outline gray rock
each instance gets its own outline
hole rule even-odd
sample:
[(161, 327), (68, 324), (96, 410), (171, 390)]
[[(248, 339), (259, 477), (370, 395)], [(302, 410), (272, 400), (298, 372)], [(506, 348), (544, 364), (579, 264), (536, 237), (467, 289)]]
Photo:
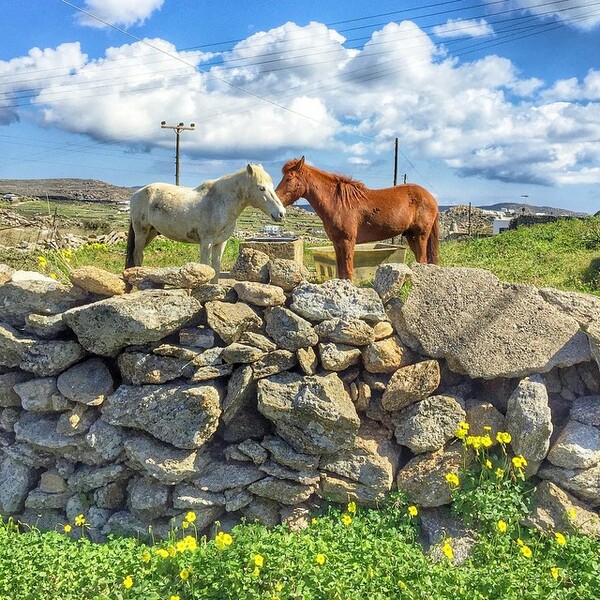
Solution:
[(93, 496), (94, 504), (100, 509), (113, 511), (123, 509), (126, 499), (126, 481), (124, 480), (110, 483), (93, 491)]
[(194, 484), (202, 490), (212, 492), (222, 492), (227, 489), (246, 487), (262, 478), (266, 475), (252, 464), (240, 464), (220, 462), (213, 462), (206, 467), (194, 480)]
[(85, 434), (97, 419), (99, 415), (93, 410), (89, 409), (86, 405), (77, 404), (70, 410), (61, 414), (57, 423), (57, 432), (66, 436), (76, 436)]
[(396, 440), (399, 444), (409, 447), (413, 453), (418, 454), (440, 450), (448, 440), (452, 439), (460, 423), (465, 420), (465, 412), (459, 403), (452, 396), (436, 395), (416, 403), (403, 410), (393, 418), (396, 424), (395, 433)]
[(169, 499), (169, 491), (167, 487), (154, 480), (147, 479), (142, 477), (135, 477), (128, 483), (128, 506), (134, 516), (144, 520), (153, 520), (167, 515)]
[(566, 469), (554, 466), (550, 464), (544, 463), (537, 473), (537, 476), (545, 480), (549, 480), (561, 488), (570, 492), (578, 498), (589, 504), (592, 507), (600, 506), (600, 464), (587, 469)]
[(27, 350), (36, 344), (36, 339), (22, 335), (12, 327), (6, 323), (0, 323), (0, 366), (12, 368), (18, 367), (27, 355)]
[(122, 428), (113, 426), (101, 419), (97, 419), (89, 428), (85, 436), (85, 440), (88, 446), (107, 462), (117, 460), (120, 456), (124, 449), (124, 443), (127, 438), (127, 432)]
[(211, 283), (195, 288), (191, 291), (191, 295), (203, 305), (211, 301), (222, 301), (230, 303), (233, 303), (237, 301), (237, 295), (230, 283), (216, 284), (209, 284)]
[(225, 494), (212, 492), (204, 491), (190, 484), (183, 484), (175, 487), (173, 491), (173, 507), (177, 510), (201, 510), (214, 507), (221, 507), (225, 506), (226, 502)]
[(234, 342), (223, 349), (222, 359), (229, 364), (241, 364), (254, 363), (262, 358), (266, 355), (265, 351), (257, 348), (250, 345)]
[(4, 516), (13, 515), (23, 510), (25, 500), (31, 488), (34, 484), (36, 475), (34, 469), (16, 460), (9, 456), (0, 454), (0, 513)]
[(388, 320), (380, 298), (372, 288), (357, 288), (347, 280), (333, 279), (319, 285), (305, 282), (299, 284), (292, 292), (292, 298), (291, 309), (310, 321), (319, 322), (334, 318), (358, 318), (370, 323)]
[(241, 302), (231, 303), (216, 301), (212, 301), (205, 304), (208, 324), (227, 345), (237, 341), (244, 331), (250, 330), (251, 331), (260, 332), (263, 324), (262, 320), (249, 306)]
[(96, 406), (102, 403), (107, 395), (113, 391), (114, 385), (112, 376), (104, 360), (94, 357), (73, 366), (58, 376), (56, 385), (61, 394), (70, 400), (90, 406)]
[(451, 369), (467, 374), (472, 378), (519, 377), (546, 372), (557, 366), (563, 367), (590, 360), (589, 344), (577, 321), (555, 305), (547, 302), (537, 289), (531, 286), (502, 283), (487, 270), (464, 268), (448, 268), (418, 264), (413, 267), (411, 291), (403, 305), (397, 302), (390, 307), (390, 316), (403, 341), (416, 350), (435, 358), (446, 358)]
[(250, 366), (243, 366), (234, 370), (227, 384), (227, 392), (223, 401), (222, 408), (222, 419), (225, 424), (230, 422), (242, 411), (247, 407), (250, 402), (256, 395), (256, 382), (254, 381), (252, 367)]
[(267, 461), (269, 455), (268, 452), (261, 444), (254, 440), (248, 439), (240, 443), (237, 447), (240, 452), (248, 457), (256, 464), (261, 464)]
[(570, 418), (584, 424), (600, 427), (600, 395), (594, 395), (592, 396), (583, 396), (576, 399), (571, 407)]
[(270, 259), (268, 255), (260, 251), (249, 248), (241, 248), (237, 259), (230, 272), (231, 276), (238, 281), (246, 281), (264, 283), (269, 283), (269, 275)]
[(87, 355), (85, 349), (78, 343), (72, 340), (50, 340), (48, 341), (40, 341), (28, 347), (20, 364), (20, 368), (41, 377), (57, 375), (70, 367)]
[(93, 490), (127, 478), (130, 474), (124, 465), (120, 464), (114, 464), (101, 467), (83, 466), (78, 468), (68, 479), (68, 488), (74, 492), (89, 492)]
[(233, 365), (225, 364), (220, 364), (212, 366), (206, 366), (197, 368), (189, 378), (189, 381), (193, 383), (199, 383), (217, 379), (221, 377), (228, 377), (232, 374), (234, 367)]
[(118, 366), (124, 382), (134, 385), (161, 384), (183, 377), (191, 378), (198, 368), (188, 359), (166, 356), (159, 356), (142, 352), (123, 352), (118, 357)]
[(14, 327), (20, 327), (24, 326), (26, 319), (30, 313), (45, 315), (51, 315), (58, 314), (81, 304), (88, 300), (88, 294), (76, 286), (65, 285), (45, 277), (43, 280), (35, 279), (8, 282), (0, 287), (0, 320)]
[(371, 344), (374, 340), (374, 328), (362, 320), (354, 318), (350, 319), (334, 318), (322, 322), (315, 326), (315, 330), (321, 342), (331, 342), (341, 344), (357, 346), (365, 346)]
[(273, 307), (265, 311), (265, 327), (268, 334), (280, 348), (292, 351), (316, 345), (318, 341), (318, 337), (311, 323), (307, 321), (290, 310), (282, 307)]
[(194, 348), (202, 348), (206, 349), (214, 347), (215, 341), (215, 333), (211, 328), (202, 326), (191, 328), (184, 328), (180, 330), (179, 335), (180, 343), (184, 346)]
[(38, 488), (41, 491), (45, 493), (60, 494), (68, 491), (68, 487), (66, 481), (57, 471), (50, 470), (41, 473)]
[(112, 514), (100, 532), (105, 536), (134, 537), (147, 543), (154, 543), (155, 540), (163, 540), (168, 538), (172, 528), (168, 519), (156, 521), (149, 524), (147, 521), (139, 519), (133, 515), (128, 511), (124, 510)]
[(320, 476), (316, 471), (298, 471), (281, 465), (272, 461), (267, 461), (259, 465), (260, 470), (268, 475), (278, 479), (287, 480), (309, 486), (316, 486), (319, 484)]
[(290, 505), (298, 504), (305, 501), (315, 492), (315, 487), (269, 476), (249, 485), (248, 489), (251, 493), (261, 497), (273, 500), (279, 504)]
[(277, 306), (285, 304), (286, 298), (283, 289), (275, 285), (271, 285), (267, 284), (248, 281), (241, 281), (234, 284), (234, 289), (241, 301), (261, 307)]
[(14, 425), (18, 420), (21, 414), (21, 410), (17, 408), (13, 407), (8, 407), (6, 408), (0, 408), (0, 431), (9, 432), (14, 432)]
[(220, 434), (223, 440), (228, 443), (238, 443), (248, 439), (261, 439), (266, 435), (272, 432), (272, 425), (264, 416), (260, 414), (254, 406), (248, 406), (245, 410), (239, 413), (234, 417), (220, 430)]
[(448, 540), (453, 550), (452, 564), (456, 566), (461, 564), (470, 556), (477, 539), (476, 533), (472, 530), (465, 528), (460, 519), (452, 515), (447, 507), (437, 507), (422, 510), (420, 514), (421, 518), (421, 529), (427, 540), (428, 551), (433, 560), (438, 561), (446, 560), (441, 547)]
[(408, 265), (401, 263), (389, 263), (380, 265), (376, 270), (375, 277), (373, 284), (373, 289), (377, 292), (384, 303), (388, 302), (393, 297), (398, 296), (407, 278), (411, 276), (412, 272)]
[(571, 420), (567, 424), (559, 435), (548, 453), (547, 458), (553, 465), (569, 469), (585, 469), (600, 463), (600, 429), (596, 427)]
[(312, 347), (308, 347), (306, 348), (299, 348), (296, 352), (296, 356), (299, 364), (303, 372), (307, 375), (312, 375), (316, 374), (318, 365), (318, 361), (316, 353)]
[[(497, 432), (505, 432), (505, 417), (491, 403), (474, 399), (468, 399), (465, 404), (466, 417), (465, 420), (470, 425), (469, 434), (475, 436), (483, 436), (488, 434), (495, 446), (497, 443), (496, 438)], [(487, 427), (492, 429), (485, 429)]]
[(65, 312), (63, 318), (77, 336), (81, 345), (94, 354), (105, 356), (115, 356), (120, 350), (129, 345), (142, 344), (159, 340), (177, 330), (199, 312), (201, 307), (200, 303), (182, 290), (145, 290), (121, 296), (117, 296)]
[(457, 473), (463, 466), (463, 455), (461, 450), (457, 448), (418, 455), (409, 461), (398, 473), (396, 481), (399, 490), (405, 492), (411, 501), (421, 507), (436, 507), (451, 503), (451, 490), (445, 478), (447, 473)]
[(14, 385), (14, 391), (20, 397), (22, 407), (26, 410), (32, 412), (59, 412), (69, 410), (72, 405), (58, 390), (55, 377), (44, 377), (28, 380)]
[(123, 277), (126, 282), (131, 285), (140, 288), (155, 287), (158, 285), (167, 285), (185, 289), (191, 289), (199, 287), (210, 282), (215, 276), (215, 271), (211, 266), (200, 263), (187, 263), (180, 267), (133, 267), (126, 269), (123, 273)]
[(333, 373), (323, 377), (317, 375), (304, 377), (291, 373), (285, 373), (258, 381), (258, 410), (274, 424), (279, 435), (297, 451), (312, 454), (332, 453), (352, 445), (360, 422), (350, 398), (338, 376)]
[(276, 502), (267, 498), (255, 497), (250, 504), (242, 508), (242, 512), (247, 522), (252, 523), (255, 521), (267, 527), (276, 527), (280, 522), (280, 505)]
[(72, 451), (77, 451), (78, 447), (78, 440), (73, 437), (60, 434), (57, 430), (58, 415), (39, 414), (24, 412), (15, 425), (15, 432), (16, 440), (20, 442), (25, 442), (39, 449), (56, 454), (57, 452), (64, 455), (70, 447)]
[(437, 360), (428, 360), (400, 368), (394, 373), (382, 397), (382, 407), (388, 411), (397, 411), (429, 396), (436, 390), (440, 382), (440, 368)]
[(271, 454), (274, 461), (282, 465), (301, 471), (308, 471), (316, 469), (319, 463), (319, 458), (315, 456), (295, 451), (289, 444), (282, 439), (276, 436), (266, 436), (260, 444)]
[(537, 462), (545, 458), (548, 452), (553, 428), (550, 409), (548, 403), (548, 396), (542, 378), (534, 375), (521, 381), (516, 389), (511, 395), (508, 402), (505, 425), (512, 438), (511, 445), (515, 454), (522, 455), (530, 462)]
[(551, 288), (542, 288), (538, 291), (547, 302), (554, 305), (563, 312), (576, 319), (581, 326), (586, 326), (593, 323), (600, 323), (600, 298), (591, 294), (562, 291)]
[(240, 337), (238, 341), (243, 344), (246, 344), (267, 352), (271, 352), (277, 350), (277, 345), (271, 340), (267, 337), (261, 334), (255, 332), (249, 331), (244, 331)]
[(162, 443), (149, 436), (135, 435), (124, 441), (124, 448), (128, 462), (134, 468), (166, 485), (173, 485), (191, 479), (209, 463), (208, 454), (203, 450), (182, 450)]
[(49, 493), (36, 488), (30, 492), (25, 500), (25, 508), (33, 510), (40, 510), (40, 511), (57, 509), (58, 510), (64, 510), (71, 493), (66, 491), (61, 493)]
[(253, 378), (258, 379), (271, 376), (291, 369), (297, 364), (297, 358), (296, 354), (288, 350), (279, 349), (268, 353), (261, 359), (252, 364)]
[(102, 406), (102, 418), (110, 424), (142, 430), (165, 442), (170, 443), (179, 448), (188, 449), (198, 448), (211, 438), (216, 430), (221, 412), (220, 407), (220, 390), (213, 386), (167, 384), (162, 386), (134, 386), (122, 385), (112, 394), (107, 399)]
[(531, 511), (524, 519), (525, 526), (533, 527), (551, 536), (554, 532), (575, 533), (600, 539), (600, 516), (574, 497), (549, 481), (543, 481), (536, 487), (533, 497), (533, 503)]
[(55, 339), (68, 330), (68, 326), (63, 322), (62, 314), (52, 315), (40, 315), (32, 313), (27, 315), (24, 330), (38, 337), (46, 339)]
[(252, 494), (243, 488), (227, 490), (224, 493), (226, 502), (225, 505), (225, 510), (228, 512), (236, 512), (246, 507), (252, 502), (253, 498)]
[(276, 258), (268, 265), (269, 275), (269, 280), (271, 284), (281, 287), (286, 292), (290, 292), (301, 282), (309, 279), (309, 272), (304, 266), (293, 260)]
[(89, 293), (104, 296), (110, 296), (124, 294), (126, 290), (126, 287), (122, 277), (103, 269), (90, 265), (74, 268), (69, 274), (69, 278), (72, 284)]
[(323, 368), (329, 371), (342, 371), (351, 366), (358, 364), (361, 357), (361, 352), (359, 348), (343, 344), (333, 343), (319, 343), (318, 348)]

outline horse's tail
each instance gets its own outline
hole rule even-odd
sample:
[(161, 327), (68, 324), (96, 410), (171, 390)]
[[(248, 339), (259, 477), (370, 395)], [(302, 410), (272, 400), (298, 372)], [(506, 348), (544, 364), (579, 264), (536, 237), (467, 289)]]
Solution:
[(126, 258), (125, 269), (135, 266), (134, 256), (135, 242), (135, 234), (131, 220), (130, 219), (127, 239)]
[(438, 264), (439, 260), (439, 212), (436, 217), (430, 232), (427, 242), (427, 262), (430, 264)]

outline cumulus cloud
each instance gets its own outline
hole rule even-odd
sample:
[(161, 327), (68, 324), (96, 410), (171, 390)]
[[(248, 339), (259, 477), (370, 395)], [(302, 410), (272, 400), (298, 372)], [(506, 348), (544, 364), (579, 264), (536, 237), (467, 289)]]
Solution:
[(140, 25), (154, 12), (162, 7), (164, 0), (86, 0), (84, 8), (89, 13), (99, 19), (95, 19), (88, 14), (82, 12), (76, 13), (76, 20), (82, 25), (98, 28), (104, 28), (108, 24), (128, 28), (134, 26)]
[[(592, 30), (600, 25), (600, 14), (592, 4), (587, 0), (558, 0), (541, 2), (538, 0), (511, 0), (509, 3), (501, 3), (502, 9), (505, 10), (504, 4), (508, 4), (511, 9), (518, 10), (523, 10), (541, 19), (548, 20), (553, 19), (564, 23), (569, 26), (583, 30)], [(486, 0), (492, 10), (498, 10), (498, 3), (494, 0)]]
[(473, 38), (490, 36), (494, 34), (493, 27), (484, 19), (472, 20), (450, 19), (443, 25), (435, 26), (432, 31), (437, 37), (444, 38), (457, 38), (468, 37)]
[[(159, 129), (162, 119), (196, 123), (196, 130), (185, 134), (185, 152), (202, 159), (264, 158), (308, 154), (313, 150), (337, 150), (365, 173), (390, 149), (393, 138), (398, 137), (404, 153), (418, 160), (441, 160), (461, 175), (504, 181), (548, 185), (600, 181), (600, 73), (592, 69), (585, 78), (551, 82), (522, 77), (512, 61), (495, 54), (465, 63), (444, 53), (420, 27), (409, 21), (382, 26), (360, 50), (346, 48), (343, 35), (316, 22), (303, 27), (291, 23), (251, 36), (226, 53), (215, 55), (198, 51), (180, 52), (166, 40), (154, 39), (107, 49), (104, 56), (90, 61), (76, 44), (66, 44), (53, 50), (34, 50), (27, 56), (0, 64), (0, 74), (11, 74), (0, 87), (0, 98), (8, 98), (33, 86), (32, 101), (46, 125), (121, 144), (133, 150), (173, 146), (173, 132)], [(6, 103), (0, 106), (0, 123), (19, 117), (19, 108)], [(38, 75), (34, 82), (26, 81), (32, 68)]]

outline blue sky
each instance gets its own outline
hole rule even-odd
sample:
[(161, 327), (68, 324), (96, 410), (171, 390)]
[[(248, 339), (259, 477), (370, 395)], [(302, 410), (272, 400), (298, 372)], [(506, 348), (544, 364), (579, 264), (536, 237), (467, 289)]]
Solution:
[(88, 177), (128, 186), (174, 180), (175, 133), (159, 124), (195, 123), (195, 130), (181, 133), (181, 184), (191, 186), (238, 169), (248, 162), (262, 162), (277, 184), (283, 162), (300, 155), (321, 169), (348, 174), (374, 188), (393, 184), (395, 137), (399, 138), (399, 177), (428, 187), (442, 204), (486, 204), (524, 201), (591, 213), (600, 211), (600, 0), (542, 0), (366, 1), (174, 0), (18, 0), (0, 4), (0, 178)]

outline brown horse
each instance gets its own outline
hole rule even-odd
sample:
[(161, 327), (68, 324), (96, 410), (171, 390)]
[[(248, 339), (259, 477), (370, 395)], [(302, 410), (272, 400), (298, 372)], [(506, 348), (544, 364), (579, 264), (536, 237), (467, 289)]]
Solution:
[(405, 184), (389, 188), (370, 190), (362, 183), (343, 176), (325, 172), (306, 164), (303, 158), (289, 160), (282, 168), (283, 177), (275, 191), (285, 206), (289, 206), (302, 196), (309, 202), (323, 222), (326, 233), (333, 243), (336, 253), (338, 278), (352, 279), (354, 270), (354, 248), (357, 243), (380, 241), (404, 234), (418, 262), (438, 263), (439, 235), (438, 205), (433, 196), (425, 189), (415, 184)]

